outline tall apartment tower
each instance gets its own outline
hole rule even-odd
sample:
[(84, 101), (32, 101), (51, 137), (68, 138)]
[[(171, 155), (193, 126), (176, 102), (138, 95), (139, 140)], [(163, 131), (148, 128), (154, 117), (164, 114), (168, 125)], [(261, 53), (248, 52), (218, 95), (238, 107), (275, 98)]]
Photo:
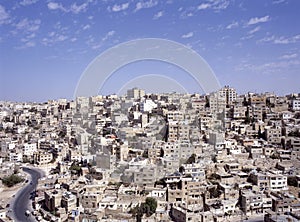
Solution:
[(130, 99), (139, 99), (144, 96), (145, 96), (145, 91), (141, 89), (135, 88), (127, 90), (127, 98)]
[(226, 105), (230, 105), (234, 103), (233, 102), (237, 99), (237, 94), (235, 89), (231, 87), (227, 86), (226, 86), (221, 89), (220, 89), (218, 93), (219, 93), (219, 97), (224, 97), (225, 99)]

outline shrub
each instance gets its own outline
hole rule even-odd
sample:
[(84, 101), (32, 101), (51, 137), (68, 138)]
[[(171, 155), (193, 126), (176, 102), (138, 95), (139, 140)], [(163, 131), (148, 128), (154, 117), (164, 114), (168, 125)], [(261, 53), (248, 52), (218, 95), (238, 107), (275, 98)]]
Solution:
[(24, 181), (25, 180), (16, 174), (13, 174), (7, 177), (2, 178), (2, 183), (8, 187), (11, 187), (19, 183)]

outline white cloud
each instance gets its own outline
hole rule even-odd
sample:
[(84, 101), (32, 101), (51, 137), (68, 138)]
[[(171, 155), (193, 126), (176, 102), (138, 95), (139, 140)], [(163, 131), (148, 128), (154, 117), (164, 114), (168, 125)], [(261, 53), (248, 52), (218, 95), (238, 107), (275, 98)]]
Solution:
[(49, 10), (60, 10), (64, 12), (71, 12), (75, 14), (81, 13), (86, 11), (88, 7), (88, 1), (80, 5), (78, 5), (75, 3), (74, 3), (69, 7), (64, 7), (61, 3), (53, 2), (49, 2), (47, 5)]
[(193, 37), (194, 33), (192, 32), (188, 32), (190, 33), (187, 33), (181, 36), (183, 38), (189, 38)]
[(114, 35), (115, 35), (116, 32), (114, 30), (110, 30), (112, 31), (107, 32), (103, 38), (99, 41), (96, 42), (94, 38), (95, 37), (89, 36), (89, 37), (87, 41), (86, 42), (87, 45), (91, 46), (92, 49), (97, 49), (102, 47), (105, 41), (109, 39)]
[(288, 61), (274, 62), (262, 64), (262, 65), (258, 67), (258, 69), (265, 68), (290, 68), (292, 66), (299, 65), (300, 63), (300, 61), (296, 60), (291, 60), (293, 61)]
[(22, 42), (26, 42), (30, 40), (31, 39), (32, 39), (36, 36), (35, 33), (31, 33), (31, 34), (26, 36), (26, 37), (21, 39)]
[(263, 38), (263, 39), (258, 40), (258, 42), (270, 42), (274, 40), (275, 38), (275, 37), (273, 34), (272, 36), (268, 36)]
[(297, 35), (293, 36), (289, 38), (284, 37), (280, 37), (274, 40), (274, 43), (277, 44), (287, 44), (299, 42), (300, 38), (300, 35)]
[(62, 5), (62, 4), (54, 2), (49, 2), (47, 5), (48, 9), (53, 10), (58, 10), (58, 9), (63, 11), (66, 12), (67, 12), (67, 8), (66, 10)]
[(270, 17), (268, 14), (267, 16), (261, 17), (260, 18), (256, 17), (250, 19), (247, 24), (250, 25), (259, 24), (257, 23), (262, 23), (270, 21)]
[(209, 0), (205, 3), (200, 4), (197, 8), (199, 10), (212, 9), (216, 11), (216, 12), (220, 12), (218, 11), (224, 10), (229, 6), (230, 2), (229, 0)]
[(71, 5), (70, 10), (72, 12), (75, 14), (77, 14), (81, 12), (85, 12), (87, 10), (88, 4), (89, 3), (84, 3), (80, 5), (78, 5), (75, 3)]
[(108, 10), (110, 11), (117, 12), (125, 10), (129, 7), (129, 2), (121, 4), (120, 5), (116, 4), (115, 3), (111, 9), (110, 8), (109, 6)]
[(39, 1), (37, 0), (23, 0), (20, 2), (20, 6), (21, 5), (25, 6), (33, 4)]
[(34, 41), (34, 39), (36, 35), (35, 33), (32, 33), (28, 35), (20, 39), (20, 40), (22, 44), (21, 46), (14, 47), (17, 49), (23, 49), (31, 47), (33, 47), (37, 44)]
[(225, 29), (230, 29), (238, 27), (238, 25), (239, 25), (237, 21), (233, 22), (225, 27), (227, 28)]
[(300, 34), (298, 35), (297, 35), (290, 37), (282, 37), (284, 36), (278, 37), (273, 36), (275, 35), (265, 37), (265, 38), (259, 40), (258, 43), (263, 42), (270, 42), (276, 44), (287, 44), (296, 43), (300, 41)]
[(47, 35), (50, 37), (53, 37), (56, 33), (55, 32), (51, 32)]
[(225, 0), (211, 0), (211, 2), (214, 2), (213, 8), (217, 11), (224, 10), (229, 6), (230, 2), (231, 1)]
[(34, 47), (36, 45), (35, 42), (30, 41), (26, 43), (25, 46), (28, 47)]
[(251, 35), (259, 31), (260, 30), (260, 26), (258, 26), (248, 32), (249, 35)]
[(58, 35), (56, 39), (56, 41), (63, 41), (67, 39), (68, 39), (68, 37), (64, 35)]
[(89, 29), (91, 26), (88, 24), (86, 25), (81, 29), (85, 30)]
[(105, 41), (111, 37), (116, 33), (114, 32), (116, 31), (112, 30), (107, 33), (106, 34), (102, 39), (102, 41)]
[(0, 6), (0, 25), (1, 25), (5, 23), (9, 22), (10, 15), (6, 12), (5, 8), (1, 5)]
[(270, 62), (262, 64), (256, 64), (244, 63), (237, 66), (234, 68), (238, 71), (243, 71), (248, 70), (256, 72), (265, 73), (270, 73), (281, 72), (285, 70), (290, 69), (293, 67), (298, 66), (300, 65), (300, 61), (298, 60), (284, 60), (286, 61)]
[(150, 0), (146, 1), (141, 1), (137, 3), (136, 2), (136, 7), (134, 11), (135, 11), (135, 12), (140, 10), (143, 9), (147, 8), (151, 8), (157, 5), (158, 3), (158, 1), (156, 0)]
[(273, 41), (273, 43), (278, 44), (287, 44), (295, 42), (291, 40), (293, 39), (284, 37), (280, 37), (276, 39)]
[(285, 0), (275, 0), (277, 1), (273, 1), (272, 4), (279, 4), (285, 2)]
[(54, 43), (61, 42), (65, 41), (65, 40), (69, 39), (69, 37), (63, 34), (62, 34), (55, 32), (50, 32), (49, 34), (48, 32), (48, 37), (43, 38), (42, 40), (42, 44), (43, 44), (47, 46), (53, 45)]
[(241, 37), (241, 40), (248, 40), (254, 37), (255, 36), (251, 34), (243, 37)]
[(36, 35), (35, 33), (32, 33), (28, 35), (20, 39), (20, 40), (22, 44), (21, 46), (17, 46), (14, 48), (19, 49), (23, 49), (32, 47), (36, 46), (36, 44), (34, 40), (34, 39)]
[(280, 59), (292, 59), (297, 57), (299, 55), (296, 53), (292, 53), (294, 54), (286, 54), (280, 57)]
[(38, 30), (40, 26), (41, 22), (42, 21), (38, 19), (34, 20), (29, 20), (26, 18), (24, 19), (22, 19), (19, 23), (15, 24), (16, 28), (19, 30), (21, 30), (25, 32), (34, 32)]
[(33, 47), (37, 44), (36, 43), (32, 41), (27, 41), (29, 42), (25, 42), (25, 44), (21, 46), (15, 48), (18, 49), (23, 49)]
[(93, 47), (91, 48), (94, 49), (94, 50), (99, 48), (104, 44), (100, 43), (96, 45), (91, 46)]
[(198, 10), (202, 10), (207, 9), (211, 7), (211, 4), (205, 3), (200, 4), (197, 8)]
[(153, 19), (158, 19), (163, 16), (164, 12), (162, 11), (160, 11), (156, 13), (153, 17)]

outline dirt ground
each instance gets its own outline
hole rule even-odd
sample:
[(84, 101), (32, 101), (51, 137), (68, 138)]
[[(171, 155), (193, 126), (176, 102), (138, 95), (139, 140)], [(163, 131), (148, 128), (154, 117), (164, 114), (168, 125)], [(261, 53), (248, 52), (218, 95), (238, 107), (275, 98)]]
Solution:
[(4, 188), (0, 189), (0, 206), (4, 208), (5, 208), (10, 201), (23, 185), (25, 185), (24, 181), (23, 183), (18, 184), (13, 187), (9, 188)]
[(0, 189), (0, 207), (5, 208), (6, 208), (7, 204), (12, 200), (15, 195), (22, 187), (26, 185), (26, 182), (28, 175), (23, 174), (22, 177), (24, 178), (24, 182), (14, 185), (16, 186), (10, 187), (6, 187), (3, 185)]
[(293, 194), (296, 198), (298, 198), (300, 190), (300, 188), (291, 186), (287, 187), (289, 188), (289, 192)]

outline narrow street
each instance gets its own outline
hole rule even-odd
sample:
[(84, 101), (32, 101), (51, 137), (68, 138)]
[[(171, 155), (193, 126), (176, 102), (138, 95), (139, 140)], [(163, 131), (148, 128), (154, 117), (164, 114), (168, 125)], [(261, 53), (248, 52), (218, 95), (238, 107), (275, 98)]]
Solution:
[(31, 215), (26, 215), (26, 211), (28, 210), (31, 212), (32, 210), (30, 197), (31, 193), (35, 191), (38, 183), (38, 179), (42, 177), (42, 173), (38, 170), (37, 169), (24, 167), (23, 171), (31, 176), (31, 178), (28, 182), (16, 195), (14, 199), (11, 204), (12, 213), (11, 215), (14, 220), (19, 221), (36, 221), (34, 217), (30, 214)]

